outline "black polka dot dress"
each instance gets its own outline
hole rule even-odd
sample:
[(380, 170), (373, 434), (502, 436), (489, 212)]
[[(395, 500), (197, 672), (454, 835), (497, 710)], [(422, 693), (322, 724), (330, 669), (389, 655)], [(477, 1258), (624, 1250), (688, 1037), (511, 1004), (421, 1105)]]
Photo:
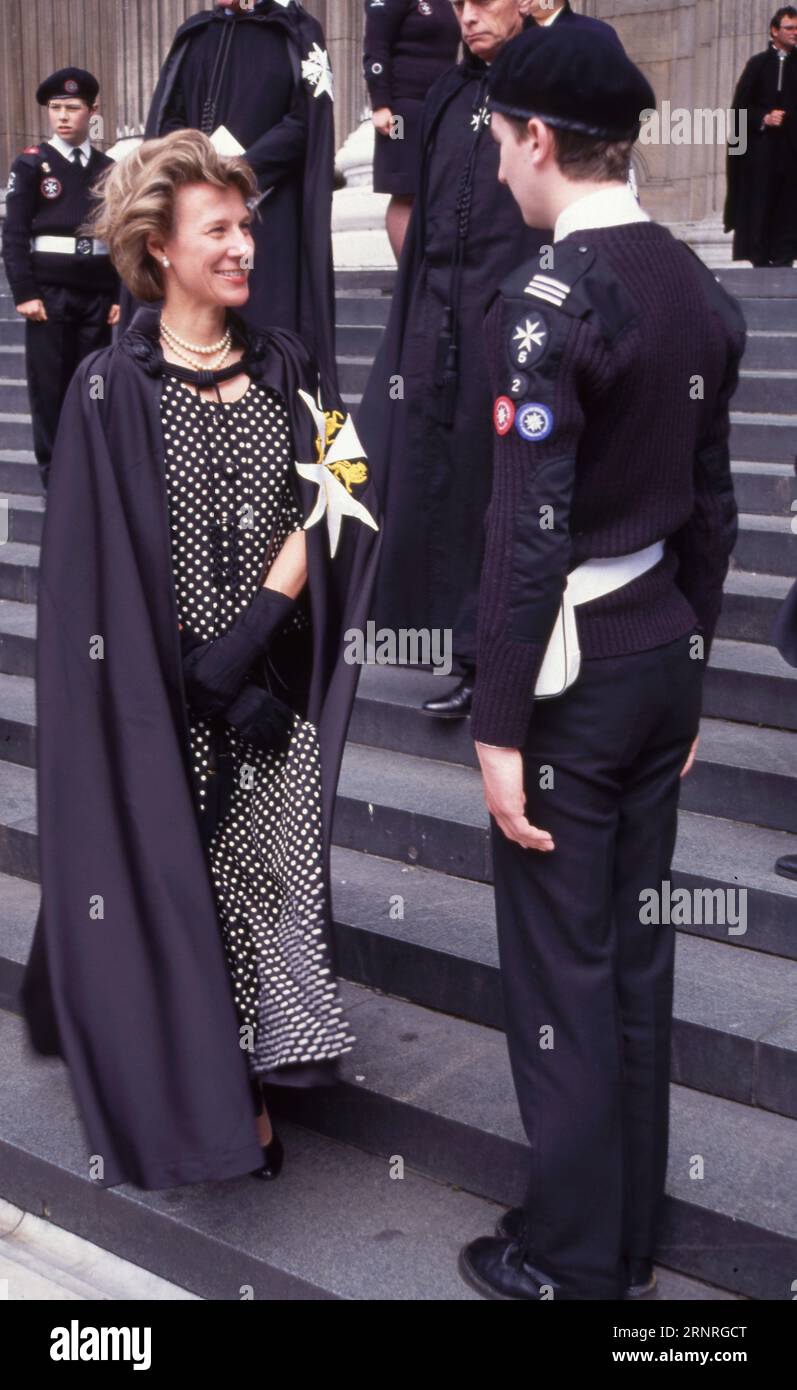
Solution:
[[(223, 737), (233, 768), (231, 799), (209, 842), (209, 859), (221, 930), (239, 1021), (253, 1079), (311, 1084), (356, 1042), (343, 1013), (326, 945), (322, 849), (320, 750), (315, 726), (296, 715), (287, 748), (265, 749), (253, 746), (229, 724), (223, 723)], [(173, 572), (180, 620), (205, 639), (223, 634), (256, 593), (270, 543), (272, 556), (303, 521), (288, 481), (293, 463), (287, 408), (280, 394), (253, 380), (239, 401), (228, 402), (199, 398), (193, 385), (165, 375), (161, 400)], [(189, 713), (195, 791), (200, 811), (208, 804), (212, 723)], [(296, 606), (287, 627), (309, 622), (302, 606)]]

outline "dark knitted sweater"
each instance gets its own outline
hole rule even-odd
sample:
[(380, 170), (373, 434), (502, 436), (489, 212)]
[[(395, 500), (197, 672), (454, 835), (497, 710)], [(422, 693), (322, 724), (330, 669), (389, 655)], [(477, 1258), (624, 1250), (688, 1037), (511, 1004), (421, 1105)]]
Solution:
[(424, 99), (429, 88), (438, 77), (455, 63), (460, 41), (460, 29), (450, 0), (365, 0), (365, 25), (363, 55), (363, 70), (373, 109), (391, 107), (394, 101), (404, 98)]
[[(688, 247), (655, 222), (632, 223), (574, 232), (555, 244), (555, 267), (544, 272), (571, 290), (559, 306), (523, 290), (541, 266), (534, 260), (506, 280), (484, 320), (492, 392), (510, 403), (497, 408), (493, 490), (486, 520), (486, 546), (480, 591), (476, 683), (470, 722), (473, 739), (501, 746), (522, 747), (534, 703), (534, 687), (559, 607), (567, 573), (587, 558), (625, 554), (666, 538), (666, 555), (655, 567), (617, 591), (574, 609), (584, 659), (642, 651), (699, 630), (707, 660), (722, 600), (722, 587), (736, 535), (737, 519), (728, 452), (729, 401), (736, 386), (745, 333), (740, 309)], [(529, 319), (545, 348), (519, 368), (511, 347)], [(531, 440), (517, 429), (524, 402), (543, 406), (532, 422), (539, 437)], [(513, 427), (512, 380), (519, 369), (524, 373)]]
[[(81, 236), (80, 228), (96, 205), (91, 190), (104, 170), (114, 162), (99, 150), (93, 148), (89, 162), (84, 168), (73, 164), (47, 141), (16, 157), (10, 174), (3, 231), (3, 256), (14, 303), (19, 304), (39, 297), (42, 285), (68, 285), (90, 292), (105, 293), (117, 300), (120, 292), (119, 278), (108, 255), (31, 251), (31, 238), (40, 235)], [(55, 197), (46, 197), (42, 190), (43, 183), (52, 188)]]

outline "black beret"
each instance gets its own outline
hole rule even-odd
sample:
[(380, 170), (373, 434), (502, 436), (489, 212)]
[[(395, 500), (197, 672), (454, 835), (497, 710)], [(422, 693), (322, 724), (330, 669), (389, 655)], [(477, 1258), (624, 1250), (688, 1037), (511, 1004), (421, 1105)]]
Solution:
[(487, 79), (490, 109), (525, 119), (536, 116), (553, 126), (578, 131), (607, 141), (638, 137), (641, 111), (655, 107), (655, 95), (645, 76), (629, 59), (613, 31), (597, 22), (565, 26), (556, 21), (550, 26), (531, 26), (509, 41), (489, 68)]
[(36, 92), (36, 102), (43, 107), (51, 100), (58, 98), (81, 98), (91, 105), (95, 102), (99, 89), (99, 82), (90, 72), (76, 67), (69, 67), (58, 70), (40, 84)]

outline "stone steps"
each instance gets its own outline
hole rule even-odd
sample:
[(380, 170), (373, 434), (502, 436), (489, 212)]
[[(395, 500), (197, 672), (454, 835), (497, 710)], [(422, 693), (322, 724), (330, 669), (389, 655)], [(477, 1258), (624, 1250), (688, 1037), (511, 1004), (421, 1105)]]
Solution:
[[(439, 1170), (449, 1152), (459, 1152), (474, 1106), (462, 1126), (429, 1111), (430, 1124), (415, 1130), (413, 1096), (397, 1097), (389, 1084), (363, 1086), (356, 1073), (335, 1090), (363, 1130), (367, 1114), (379, 1109), (382, 1118), (362, 1148), (326, 1135), (320, 1111), (313, 1127), (278, 1117), (287, 1159), (278, 1183), (263, 1184), (246, 1176), (223, 1183), (203, 1183), (166, 1192), (146, 1192), (127, 1185), (90, 1192), (81, 1126), (59, 1060), (30, 1057), (21, 1020), (0, 1010), (0, 1050), (5, 1058), (8, 1096), (0, 1132), (0, 1181), (7, 1199), (27, 1211), (45, 1211), (51, 1221), (206, 1299), (239, 1300), (248, 1285), (255, 1300), (472, 1301), (479, 1297), (456, 1273), (460, 1245), (492, 1229), (503, 1208), (494, 1199), (423, 1172), (415, 1163)], [(670, 1267), (657, 1266), (659, 1300), (711, 1300), (745, 1296), (745, 1288), (765, 1279), (773, 1297), (780, 1298), (791, 1236), (770, 1225), (763, 1240), (764, 1255), (752, 1253), (739, 1262), (737, 1295), (678, 1272), (682, 1263), (711, 1269), (727, 1216), (714, 1217), (697, 1258), (686, 1258), (687, 1215), (674, 1209), (668, 1227)], [(500, 1104), (501, 1122), (470, 1169), (476, 1185), (491, 1151), (500, 1168), (521, 1161), (508, 1095)], [(760, 1226), (748, 1227), (743, 1194), (735, 1193), (746, 1215), (732, 1226), (735, 1241), (760, 1237)], [(365, 1008), (371, 1003), (352, 987), (347, 1002), (366, 1028)], [(777, 1152), (786, 1137), (779, 1130), (766, 1135), (768, 1153)], [(699, 1205), (694, 1205), (694, 1227), (702, 1221)], [(398, 1157), (403, 1161), (403, 1176), (394, 1177)], [(390, 1143), (399, 1128), (401, 1145)], [(446, 1097), (436, 1093), (438, 1109)]]
[[(422, 668), (363, 668), (345, 750), (333, 830), (332, 876), (337, 966), (358, 1042), (333, 1095), (283, 1093), (275, 1107), (288, 1156), (280, 1188), (241, 1179), (231, 1204), (229, 1184), (204, 1184), (169, 1195), (121, 1188), (86, 1199), (84, 1142), (60, 1063), (31, 1056), (24, 1046), (17, 997), (39, 901), (35, 792), (35, 594), (44, 505), (30, 441), (20, 331), (0, 302), (0, 491), (7, 500), (8, 538), (0, 547), (0, 1004), (0, 1032), (12, 1065), (11, 1103), (0, 1125), (2, 1195), (33, 1211), (45, 1199), (58, 1222), (204, 1297), (233, 1297), (249, 1269), (256, 1297), (432, 1299), (476, 1297), (456, 1274), (456, 1252), (463, 1240), (489, 1231), (502, 1203), (515, 1202), (524, 1184), (527, 1152), (508, 1066), (502, 1023), (487, 816), (467, 724), (442, 725), (419, 713), (420, 700), (449, 686)], [(797, 429), (797, 379), (782, 335), (797, 335), (797, 299), (783, 297), (782, 273), (723, 270), (719, 277), (741, 296), (751, 335), (734, 408), (732, 443), (740, 532), (706, 680), (699, 758), (684, 785), (671, 887), (709, 890), (735, 914), (743, 887), (746, 931), (714, 919), (678, 923), (673, 1031), (672, 1118), (666, 1223), (659, 1273), (660, 1297), (790, 1299), (797, 1234), (797, 1195), (791, 1177), (797, 1128), (797, 883), (774, 874), (774, 859), (797, 848), (797, 674), (769, 645), (771, 623), (796, 571), (791, 526)], [(372, 272), (336, 275), (338, 348), (344, 397), (356, 406), (389, 312), (391, 275)], [(404, 1181), (390, 1179), (387, 1160), (398, 1153), (408, 1165)], [(694, 1153), (706, 1159), (702, 1182), (689, 1176)]]

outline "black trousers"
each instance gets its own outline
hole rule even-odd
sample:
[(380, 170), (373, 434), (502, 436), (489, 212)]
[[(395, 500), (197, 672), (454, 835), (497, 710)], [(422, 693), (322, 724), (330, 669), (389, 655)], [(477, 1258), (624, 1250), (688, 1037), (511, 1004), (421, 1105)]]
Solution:
[(680, 772), (699, 724), (704, 662), (690, 658), (690, 636), (641, 653), (584, 662), (578, 680), (563, 696), (536, 703), (523, 756), (528, 818), (552, 834), (556, 849), (547, 853), (524, 848), (506, 838), (491, 818), (498, 939), (508, 1050), (531, 1159), (525, 1205), (529, 1262), (555, 1279), (566, 1298), (613, 1299), (622, 1296), (622, 1256), (652, 1258), (664, 1189), (667, 1156), (674, 927), (641, 923), (640, 893), (668, 879), (676, 835)]
[(71, 378), (80, 361), (89, 353), (110, 344), (112, 332), (106, 321), (114, 296), (60, 285), (43, 285), (38, 289), (48, 317), (45, 322), (26, 321), (25, 346), (26, 372), (33, 425), (34, 450), (43, 485), (46, 491), (52, 454), (61, 408)]

